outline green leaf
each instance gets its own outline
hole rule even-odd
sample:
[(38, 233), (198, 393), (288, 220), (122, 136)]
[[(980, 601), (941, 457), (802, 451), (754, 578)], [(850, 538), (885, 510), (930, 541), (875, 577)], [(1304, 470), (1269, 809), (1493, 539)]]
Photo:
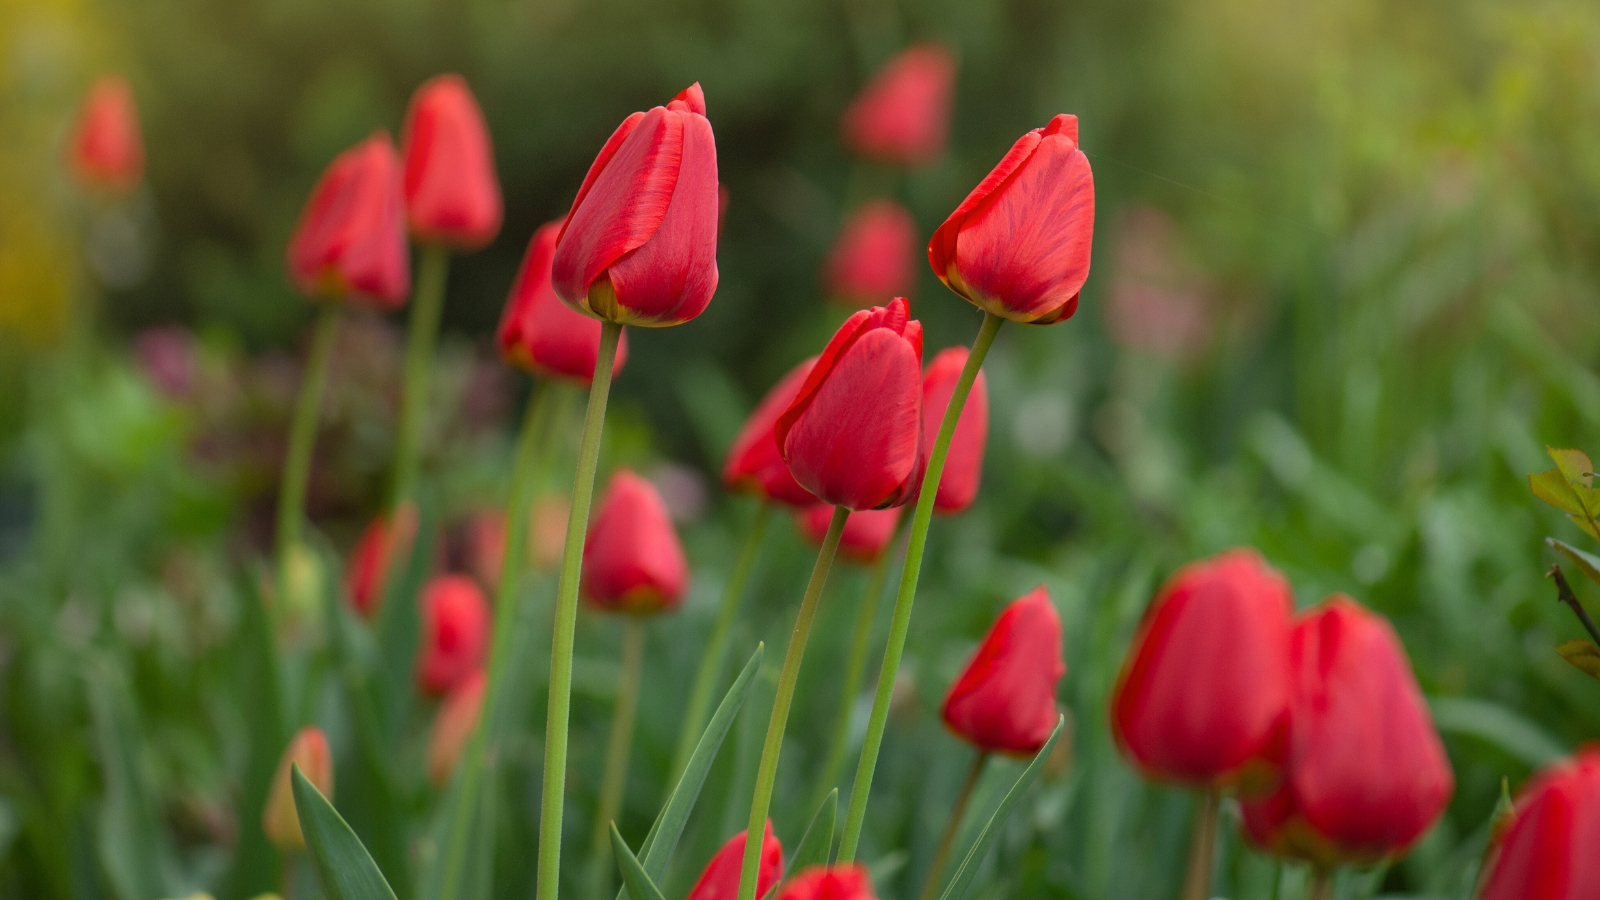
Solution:
[(633, 900), (664, 900), (664, 896), (655, 884), (621, 836), (613, 821), (610, 828), (613, 851), (621, 874), (625, 889), (631, 896)]
[(1536, 498), (1568, 514), (1583, 515), (1585, 511), (1572, 488), (1559, 469), (1552, 469), (1542, 472), (1528, 475), (1530, 489)]
[(126, 900), (166, 896), (173, 881), (175, 858), (165, 828), (150, 795), (150, 787), (137, 755), (143, 744), (137, 722), (137, 711), (122, 670), (107, 659), (96, 661), (87, 680), (89, 702), (97, 750), (106, 786), (98, 817), (98, 849), (103, 864), (117, 893)]
[(1575, 525), (1595, 540), (1600, 541), (1600, 532), (1590, 520), (1585, 516), (1568, 514), (1568, 517)]
[(1567, 557), (1578, 566), (1591, 581), (1600, 584), (1600, 558), (1580, 550), (1554, 538), (1547, 538), (1546, 543), (1551, 547)]
[(1472, 736), (1489, 742), (1533, 768), (1538, 768), (1568, 754), (1568, 749), (1539, 726), (1519, 713), (1493, 702), (1463, 697), (1449, 697), (1430, 699), (1430, 707), (1435, 725), (1439, 730)]
[(989, 847), (997, 837), (999, 824), (1003, 822), (1012, 807), (1037, 778), (1063, 730), (1065, 719), (1061, 716), (1050, 737), (1002, 800), (998, 807), (979, 833), (974, 843), (941, 896), (941, 900), (959, 900), (976, 874), (977, 869)]
[(395, 895), (370, 855), (345, 821), (320, 792), (294, 765), (291, 773), (292, 787), (298, 819), (320, 884), (327, 900), (395, 900)]
[(1574, 485), (1581, 485), (1586, 488), (1592, 486), (1593, 466), (1589, 458), (1584, 452), (1574, 449), (1559, 449), (1546, 446), (1547, 452), (1556, 463), (1559, 471), (1568, 483)]
[(817, 865), (826, 865), (830, 860), (837, 814), (839, 792), (835, 787), (814, 814), (800, 841), (794, 848), (783, 877), (762, 896), (762, 900), (769, 900), (795, 875), (809, 867)]
[(1573, 666), (1596, 680), (1600, 680), (1600, 648), (1587, 639), (1574, 639), (1555, 646), (1557, 653)]

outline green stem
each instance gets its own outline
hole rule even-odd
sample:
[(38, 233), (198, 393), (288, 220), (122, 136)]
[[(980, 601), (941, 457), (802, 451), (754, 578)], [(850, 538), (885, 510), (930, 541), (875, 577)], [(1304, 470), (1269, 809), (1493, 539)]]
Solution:
[(611, 730), (606, 753), (592, 843), (591, 880), (589, 898), (601, 898), (606, 892), (610, 862), (610, 824), (619, 817), (626, 784), (627, 765), (638, 700), (645, 638), (644, 621), (641, 617), (628, 615), (624, 625), (620, 669)]
[(397, 431), (391, 503), (392, 510), (413, 499), (420, 466), (421, 439), (428, 406), (430, 377), (446, 288), (449, 253), (443, 245), (431, 244), (421, 248), (417, 280), (408, 325), (400, 416)]
[(935, 498), (953, 434), (971, 387), (1003, 320), (987, 311), (972, 349), (949, 402), (930, 456), (913, 519), (889, 637), (854, 783), (838, 857), (840, 865), (854, 862), (864, 820), (869, 792), (886, 724), (889, 706), (905, 643)]
[(1205, 793), (1196, 814), (1185, 880), (1182, 895), (1183, 900), (1210, 900), (1214, 851), (1221, 797), (1217, 789), (1209, 789)]
[(558, 900), (561, 836), (566, 769), (574, 636), (583, 546), (588, 523), (613, 364), (622, 327), (618, 322), (602, 322), (601, 338), (584, 421), (558, 585), (547, 711), (546, 740), (537, 870), (537, 900)]
[[(849, 512), (847, 508), (840, 506), (835, 509), (805, 592), (786, 653), (759, 764), (747, 834), (760, 836), (764, 831), (774, 788), (781, 746), (805, 648), (817, 609)], [(739, 900), (754, 900), (762, 841), (746, 840), (738, 896)]]
[(685, 713), (671, 771), (674, 780), (682, 772), (699, 739), (710, 713), (714, 692), (723, 669), (727, 650), (743, 593), (758, 556), (762, 540), (771, 517), (772, 504), (763, 501), (747, 528), (745, 540), (724, 588), (720, 606), (709, 638), (703, 652)]
[(942, 871), (945, 865), (973, 790), (979, 780), (989, 756), (987, 751), (979, 751), (960, 790), (946, 826), (941, 837), (931, 864), (924, 889), (920, 900), (934, 900)]
[(322, 305), (314, 330), (303, 380), (290, 428), (278, 504), (276, 530), (276, 549), (278, 557), (278, 599), (281, 609), (288, 599), (287, 592), (291, 586), (292, 559), (298, 547), (320, 411), (340, 315), (339, 303), (330, 302)]

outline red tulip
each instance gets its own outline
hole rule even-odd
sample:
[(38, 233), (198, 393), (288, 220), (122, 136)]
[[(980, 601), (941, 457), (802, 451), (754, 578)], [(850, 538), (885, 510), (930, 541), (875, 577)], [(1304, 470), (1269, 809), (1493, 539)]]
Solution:
[(407, 502), (398, 508), (392, 520), (383, 514), (374, 516), (359, 537), (351, 552), (345, 576), (346, 595), (355, 611), (364, 619), (372, 620), (381, 606), (392, 562), (396, 554), (404, 556), (409, 553), (417, 528), (417, 510)]
[(1247, 790), (1257, 791), (1270, 784), (1272, 770), (1266, 760), (1289, 702), (1288, 643), (1293, 600), (1287, 581), (1253, 550), (1237, 549), (1183, 567), (1164, 585), (1151, 604), (1124, 660), (1112, 698), (1111, 715), (1114, 734), (1124, 753), (1145, 775), (1203, 787), (1231, 787), (1244, 778)]
[(429, 740), (427, 755), (427, 770), (430, 781), (436, 786), (443, 786), (448, 780), (479, 721), (487, 680), (482, 669), (476, 669), (458, 682), (447, 694), (436, 716)]
[(302, 293), (331, 299), (360, 298), (387, 310), (402, 307), (410, 290), (409, 254), (404, 220), (400, 160), (387, 134), (380, 131), (336, 157), (314, 187), (288, 246), (288, 267), (291, 279)]
[(816, 363), (818, 357), (811, 357), (790, 370), (765, 396), (740, 430), (728, 452), (723, 471), (723, 482), (729, 490), (754, 494), (767, 500), (803, 508), (815, 503), (817, 498), (797, 483), (782, 455), (774, 435), (774, 427), (779, 417), (787, 410)]
[(291, 765), (298, 765), (302, 773), (325, 797), (332, 798), (334, 785), (334, 772), (330, 750), (325, 734), (317, 726), (308, 726), (301, 729), (292, 739), (280, 758), (264, 809), (262, 827), (270, 842), (282, 852), (303, 850), (306, 845), (299, 823), (291, 786)]
[(1510, 826), (1493, 843), (1479, 900), (1590, 900), (1600, 896), (1600, 788), (1600, 745), (1590, 745), (1573, 758), (1547, 767), (1519, 792)]
[(586, 176), (560, 234), (553, 264), (553, 284), (558, 295), (574, 308), (608, 321), (652, 327), (675, 325), (697, 317), (708, 304), (717, 285), (716, 251), (719, 208), (715, 143), (702, 91), (697, 82), (665, 106), (629, 116), (605, 144)]
[(130, 86), (121, 75), (103, 75), (92, 84), (80, 111), (69, 141), (68, 162), (73, 173), (84, 186), (113, 193), (122, 193), (132, 188), (141, 178), (144, 165), (143, 148), (136, 108)]
[[(1297, 619), (1290, 635), (1291, 699), (1279, 761), (1284, 775), (1276, 791), (1267, 798), (1243, 803), (1245, 831), (1255, 842), (1277, 853), (1304, 858), (1325, 867), (1343, 863), (1369, 864), (1403, 852), (1437, 820), (1454, 790), (1453, 773), (1402, 645), (1388, 622), (1340, 594)], [(1233, 634), (1230, 643), (1235, 649), (1247, 645), (1242, 635)]]
[(584, 542), (582, 585), (585, 596), (600, 609), (643, 615), (676, 609), (686, 589), (689, 575), (687, 562), (674, 525), (659, 492), (649, 481), (626, 469), (615, 472)]
[(859, 311), (848, 318), (828, 344), (796, 396), (775, 424), (775, 438), (797, 482), (828, 504), (859, 510), (898, 506), (914, 498), (921, 478), (921, 370), (922, 326), (909, 316), (909, 303), (901, 297), (886, 306)]
[[(747, 832), (741, 832), (725, 843), (713, 857), (687, 896), (687, 900), (733, 900), (737, 899)], [(781, 878), (783, 870), (783, 851), (780, 843), (773, 833), (770, 820), (767, 821), (764, 834), (757, 879), (756, 897), (763, 897)]]
[(862, 156), (893, 164), (912, 166), (933, 162), (944, 150), (948, 131), (956, 63), (949, 52), (936, 44), (911, 47), (889, 61), (849, 106), (842, 119), (842, 140), (851, 151)]
[[(980, 367), (959, 417), (949, 447), (934, 506), (936, 512), (955, 513), (965, 510), (975, 500), (981, 479), (988, 426), (988, 401), (986, 379)], [(941, 350), (929, 365), (923, 379), (923, 454), (930, 455), (957, 382), (968, 360), (969, 351), (964, 345)]]
[(408, 110), (402, 135), (404, 162), (404, 193), (411, 232), (419, 241), (469, 249), (484, 246), (496, 236), (502, 221), (502, 201), (489, 135), (480, 109), (464, 79), (454, 73), (432, 77), (415, 92)]
[(1093, 176), (1087, 158), (1079, 148), (1077, 117), (1058, 114), (1046, 127), (1027, 132), (936, 231), (928, 249), (931, 268), (948, 287), (985, 311), (1017, 322), (1042, 325), (1063, 321), (1076, 311), (1079, 293), (1089, 272), (1094, 219)]
[(870, 874), (864, 866), (856, 864), (831, 866), (815, 866), (805, 869), (786, 883), (776, 900), (876, 900), (872, 887)]
[[(886, 550), (893, 539), (900, 519), (901, 507), (893, 507), (888, 509), (851, 512), (847, 517), (837, 552), (839, 556), (863, 565), (870, 565), (878, 560)], [(831, 523), (834, 507), (825, 503), (817, 503), (796, 512), (796, 520), (806, 538), (814, 544), (821, 544)]]
[(1045, 588), (1041, 585), (1006, 607), (948, 693), (942, 707), (942, 719), (955, 734), (984, 751), (1025, 756), (1036, 754), (1046, 744), (1060, 717), (1055, 702), (1055, 686), (1064, 673), (1060, 620)]
[(481, 590), (473, 579), (460, 575), (442, 575), (432, 579), (425, 586), (422, 599), (422, 640), (417, 674), (419, 685), (426, 693), (437, 696), (445, 694), (470, 674), (483, 666), (488, 648), (491, 612)]
[(824, 272), (825, 291), (830, 297), (851, 307), (863, 308), (896, 296), (910, 296), (915, 285), (916, 226), (910, 212), (892, 200), (871, 200), (852, 212), (843, 225), (826, 261)]
[[(587, 386), (592, 380), (598, 356), (601, 326), (598, 320), (574, 311), (561, 301), (551, 285), (551, 267), (561, 226), (558, 220), (540, 227), (531, 240), (499, 323), (498, 344), (505, 359), (533, 374), (566, 379)], [(612, 373), (620, 372), (627, 358), (627, 335), (620, 335)]]

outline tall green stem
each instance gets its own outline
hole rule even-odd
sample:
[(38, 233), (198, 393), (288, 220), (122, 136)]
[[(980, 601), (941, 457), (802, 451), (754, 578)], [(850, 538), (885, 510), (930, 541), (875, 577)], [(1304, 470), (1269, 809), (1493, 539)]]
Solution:
[(758, 556), (762, 540), (771, 517), (772, 503), (763, 501), (747, 527), (745, 540), (724, 588), (720, 606), (709, 638), (702, 654), (682, 724), (671, 772), (674, 779), (682, 772), (699, 739), (710, 713), (713, 695), (724, 666), (726, 653), (744, 589)]
[[(774, 788), (781, 746), (805, 648), (816, 612), (849, 512), (847, 508), (840, 506), (835, 509), (805, 592), (786, 653), (759, 764), (747, 834), (760, 836), (764, 831)], [(762, 840), (746, 840), (738, 896), (739, 900), (755, 900)]]
[(599, 350), (584, 421), (558, 585), (549, 687), (537, 874), (537, 900), (558, 900), (561, 836), (566, 768), (574, 635), (583, 546), (587, 528), (614, 359), (622, 327), (619, 323), (603, 322)]
[(645, 636), (644, 621), (641, 617), (629, 615), (625, 619), (618, 684), (593, 833), (589, 898), (604, 897), (608, 881), (607, 874), (610, 864), (610, 825), (619, 815), (626, 785), (627, 765), (638, 701)]
[(292, 560), (299, 543), (318, 421), (340, 314), (340, 304), (329, 302), (322, 305), (315, 325), (305, 373), (291, 423), (277, 509), (276, 542), (279, 603), (287, 601), (292, 579)]
[(423, 247), (420, 256), (417, 282), (408, 325), (401, 407), (397, 433), (392, 490), (391, 509), (398, 509), (403, 502), (413, 499), (420, 466), (421, 439), (428, 406), (430, 377), (445, 293), (449, 258), (447, 249), (443, 245), (431, 244)]
[(838, 857), (838, 863), (846, 864), (854, 861), (864, 821), (868, 797), (887, 720), (889, 705), (904, 648), (935, 498), (954, 431), (975, 378), (1003, 320), (987, 311), (975, 342), (949, 402), (930, 456), (915, 511), (888, 641), (854, 783)]
[(982, 773), (989, 756), (988, 752), (980, 750), (976, 757), (960, 790), (945, 828), (942, 834), (928, 873), (921, 900), (934, 900), (941, 875), (973, 791)]
[(1183, 900), (1209, 900), (1213, 866), (1214, 850), (1221, 796), (1216, 789), (1206, 791), (1196, 814), (1185, 881), (1182, 894)]

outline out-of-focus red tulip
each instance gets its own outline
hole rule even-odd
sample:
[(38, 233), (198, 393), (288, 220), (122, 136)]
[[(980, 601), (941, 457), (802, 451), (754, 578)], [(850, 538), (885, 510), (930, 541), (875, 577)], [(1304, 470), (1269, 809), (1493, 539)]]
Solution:
[(840, 327), (807, 376), (796, 397), (775, 423), (775, 439), (796, 481), (825, 503), (857, 510), (898, 506), (914, 498), (922, 475), (921, 439), (921, 323), (909, 317), (909, 303), (901, 297), (886, 306), (856, 312)]
[(809, 867), (790, 879), (779, 894), (776, 900), (876, 900), (872, 887), (870, 874), (864, 866), (857, 864)]
[(853, 308), (869, 307), (888, 298), (911, 295), (916, 279), (915, 264), (917, 237), (915, 221), (906, 209), (893, 200), (870, 200), (851, 213), (844, 223), (828, 255), (824, 271), (825, 290), (830, 298)]
[(789, 371), (766, 395), (742, 427), (729, 450), (723, 470), (723, 482), (729, 490), (750, 493), (768, 500), (796, 507), (804, 507), (815, 503), (817, 498), (796, 482), (779, 449), (774, 432), (776, 421), (789, 407), (817, 361), (817, 357), (810, 357)]
[(1060, 621), (1046, 589), (1042, 585), (1007, 606), (944, 699), (941, 715), (948, 728), (983, 751), (1026, 756), (1036, 754), (1046, 744), (1060, 717), (1055, 702), (1056, 684), (1065, 672)]
[(1076, 311), (1079, 293), (1089, 273), (1094, 220), (1094, 188), (1091, 167), (1078, 145), (1077, 117), (1058, 114), (1046, 127), (1027, 132), (936, 231), (928, 249), (931, 268), (948, 287), (988, 313), (1026, 324), (1051, 324), (1066, 319)]
[(479, 721), (487, 680), (482, 668), (470, 673), (449, 691), (439, 709), (430, 736), (427, 755), (427, 770), (430, 781), (436, 786), (443, 786), (448, 780)]
[(911, 47), (890, 60), (846, 109), (841, 124), (843, 143), (857, 155), (888, 163), (909, 166), (923, 165), (940, 157), (946, 145), (956, 67), (954, 59), (945, 48), (932, 44)]
[(464, 575), (439, 575), (427, 582), (422, 595), (422, 638), (417, 674), (419, 685), (424, 692), (436, 696), (445, 694), (466, 677), (483, 666), (488, 648), (490, 625), (490, 611), (481, 589), (473, 579)]
[(1269, 788), (1274, 774), (1268, 758), (1290, 698), (1288, 640), (1294, 598), (1286, 580), (1252, 549), (1235, 549), (1181, 568), (1161, 589), (1148, 609), (1125, 658), (1111, 701), (1112, 730), (1123, 751), (1145, 775), (1204, 788), (1233, 787), (1241, 782), (1248, 793)]
[(144, 154), (137, 112), (130, 86), (121, 75), (103, 75), (90, 88), (73, 128), (68, 146), (68, 164), (75, 177), (86, 187), (111, 193), (122, 193), (136, 185), (143, 174)]
[[(863, 565), (869, 565), (877, 561), (887, 549), (893, 539), (901, 514), (900, 506), (879, 510), (865, 510), (852, 512), (848, 515), (837, 550), (838, 556)], [(817, 503), (796, 512), (796, 520), (803, 534), (811, 543), (820, 545), (825, 538), (835, 507), (824, 503)]]
[[(1291, 698), (1280, 762), (1283, 777), (1273, 795), (1243, 803), (1245, 831), (1255, 842), (1279, 854), (1303, 858), (1325, 867), (1346, 863), (1366, 864), (1401, 854), (1437, 820), (1454, 790), (1453, 772), (1399, 639), (1387, 621), (1340, 594), (1298, 617), (1290, 635)], [(1232, 647), (1245, 646), (1240, 635), (1233, 635)]]
[(325, 797), (333, 798), (334, 772), (330, 750), (325, 734), (317, 726), (308, 726), (301, 729), (291, 740), (280, 759), (264, 809), (262, 827), (270, 842), (282, 852), (303, 850), (306, 846), (299, 822), (292, 792), (291, 765), (298, 765), (302, 773)]
[(689, 575), (686, 557), (667, 509), (657, 489), (649, 481), (626, 469), (614, 473), (585, 541), (582, 577), (583, 596), (600, 609), (644, 615), (676, 609), (686, 589)]
[[(725, 843), (713, 857), (688, 895), (687, 900), (733, 900), (737, 899), (747, 832), (741, 832)], [(783, 851), (780, 843), (773, 833), (770, 819), (765, 828), (757, 879), (756, 897), (762, 897), (781, 878), (783, 870)]]
[(345, 575), (345, 591), (353, 609), (364, 619), (371, 620), (377, 613), (383, 600), (392, 559), (409, 554), (419, 522), (416, 507), (407, 501), (398, 507), (392, 519), (381, 513), (373, 517), (361, 534), (351, 552)]
[[(975, 501), (980, 483), (988, 428), (988, 395), (985, 375), (980, 368), (963, 407), (950, 443), (935, 501), (934, 511), (953, 514), (964, 510)], [(940, 351), (926, 369), (923, 382), (923, 424), (922, 451), (926, 456), (931, 455), (944, 416), (969, 356), (969, 348), (958, 346)]]
[(425, 82), (412, 97), (403, 129), (404, 189), (408, 219), (412, 233), (419, 241), (466, 249), (479, 248), (495, 238), (502, 221), (502, 197), (495, 170), (492, 147), (482, 112), (462, 76), (444, 73)]
[[(497, 339), (503, 358), (533, 374), (564, 379), (586, 386), (592, 381), (599, 350), (601, 323), (568, 307), (556, 294), (551, 284), (551, 268), (562, 223), (558, 221), (541, 226), (531, 239), (499, 324)], [(613, 365), (613, 375), (621, 371), (627, 358), (627, 337), (625, 331), (620, 337)]]
[(290, 278), (300, 291), (315, 298), (364, 300), (386, 310), (402, 307), (410, 291), (410, 273), (402, 191), (401, 162), (387, 133), (380, 131), (336, 157), (314, 187), (288, 245), (287, 260)]
[(582, 184), (559, 237), (553, 264), (553, 283), (557, 294), (575, 308), (608, 321), (652, 327), (676, 325), (698, 316), (709, 303), (718, 282), (716, 259), (719, 207), (715, 144), (702, 90), (697, 82), (664, 106), (628, 116), (602, 148)]
[(1600, 804), (1600, 745), (1589, 745), (1575, 757), (1547, 767), (1519, 792), (1510, 826), (1494, 841), (1479, 900), (1586, 900), (1600, 896)]

